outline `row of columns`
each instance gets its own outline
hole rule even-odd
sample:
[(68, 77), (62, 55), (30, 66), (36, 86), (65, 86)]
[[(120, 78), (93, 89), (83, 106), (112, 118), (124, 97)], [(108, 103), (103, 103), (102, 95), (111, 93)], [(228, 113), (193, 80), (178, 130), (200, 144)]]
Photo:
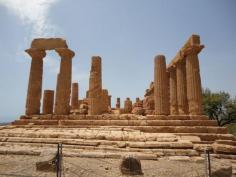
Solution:
[(199, 65), (198, 54), (204, 46), (197, 45), (195, 46), (191, 46), (187, 48), (183, 51), (183, 58), (167, 69), (166, 66), (165, 58), (162, 54), (155, 57), (154, 82), (154, 88), (155, 110), (155, 114), (160, 115), (167, 115), (171, 114), (176, 115), (185, 115), (189, 114), (194, 115), (202, 115), (202, 99), (201, 82)]
[[(57, 48), (56, 51), (61, 57), (60, 70), (59, 74), (57, 76), (56, 96), (55, 101), (55, 106), (54, 110), (55, 114), (69, 114), (70, 108), (71, 81), (72, 73), (72, 59), (74, 56), (74, 52), (67, 48)], [(24, 50), (32, 57), (31, 63), (30, 74), (29, 78), (27, 95), (26, 106), (26, 115), (34, 115), (40, 114), (40, 108), (41, 104), (40, 104), (42, 92), (42, 87), (43, 65), (43, 59), (46, 55), (45, 50), (31, 48), (31, 49)], [(51, 91), (45, 91), (44, 94), (45, 99), (43, 101), (45, 106), (43, 108), (43, 113), (51, 113), (54, 97), (54, 93)]]

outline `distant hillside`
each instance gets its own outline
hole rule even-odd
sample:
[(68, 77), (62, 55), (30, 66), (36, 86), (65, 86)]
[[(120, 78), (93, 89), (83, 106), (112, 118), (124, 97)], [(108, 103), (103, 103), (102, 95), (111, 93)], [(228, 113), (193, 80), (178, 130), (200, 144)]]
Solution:
[(0, 126), (11, 124), (8, 122), (0, 122)]

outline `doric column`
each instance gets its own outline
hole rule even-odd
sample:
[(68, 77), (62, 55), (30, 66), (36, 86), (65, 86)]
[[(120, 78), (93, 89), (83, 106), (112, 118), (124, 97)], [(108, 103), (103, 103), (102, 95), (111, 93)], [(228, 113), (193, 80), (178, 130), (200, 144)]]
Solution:
[(116, 101), (116, 109), (120, 109), (120, 98), (118, 97)]
[(78, 83), (72, 83), (72, 90), (71, 105), (71, 109), (74, 110), (79, 108), (79, 88)]
[(113, 96), (109, 95), (108, 96), (108, 100), (109, 106), (111, 109), (111, 97)]
[(167, 78), (166, 65), (165, 56), (161, 55), (159, 55), (155, 57), (155, 61), (154, 76), (154, 91), (155, 109), (155, 114), (160, 115), (168, 115), (168, 110), (167, 112), (166, 106), (168, 106), (167, 87)]
[(167, 70), (166, 74), (167, 78), (166, 85), (167, 83), (166, 89), (167, 87), (167, 93), (166, 91), (167, 96), (166, 94), (167, 100), (167, 102), (166, 111), (169, 116), (170, 112), (170, 84), (169, 86), (170, 82), (169, 84), (170, 76), (170, 74)]
[(184, 51), (184, 55), (186, 56), (186, 69), (187, 89), (187, 96), (189, 107), (189, 113), (193, 115), (201, 115), (202, 113), (202, 93), (201, 82), (199, 65), (198, 54), (202, 49), (205, 46), (201, 45), (196, 45), (188, 48)]
[(71, 86), (72, 66), (72, 59), (74, 56), (74, 52), (69, 49), (65, 48), (58, 48), (54, 50), (61, 56), (60, 71), (57, 77), (56, 95), (55, 110), (54, 109), (55, 114), (62, 115), (64, 115), (69, 114), (70, 110), (70, 102)]
[(89, 89), (88, 93), (89, 107), (88, 114), (91, 115), (98, 115), (102, 113), (103, 109), (102, 103), (102, 72), (101, 57), (97, 56), (93, 56), (92, 58), (92, 62), (91, 66), (89, 82)]
[(187, 95), (186, 76), (186, 72), (185, 61), (184, 59), (182, 60), (177, 62), (176, 65), (176, 71), (177, 89), (177, 96), (178, 108), (178, 112), (180, 115), (184, 115), (188, 114), (188, 108)]
[(124, 103), (124, 113), (131, 113), (132, 111), (132, 100), (131, 102), (130, 98), (126, 98), (125, 102)]
[(170, 76), (169, 80), (170, 94), (170, 114), (174, 115), (178, 114), (178, 109), (177, 94), (177, 88), (176, 73), (176, 69), (173, 65), (170, 69), (169, 67), (169, 72)]
[(32, 49), (33, 48), (25, 50), (31, 57), (32, 58), (31, 63), (30, 73), (29, 78), (27, 95), (26, 106), (26, 115), (40, 114), (40, 103), (42, 92), (42, 85), (43, 65), (43, 59), (46, 55), (45, 51), (44, 50)]
[(44, 90), (43, 103), (43, 114), (52, 114), (53, 112), (54, 96), (54, 91), (52, 90)]
[(108, 90), (106, 89), (102, 89), (102, 99), (101, 103), (102, 107), (102, 111), (103, 113), (107, 113), (108, 111), (109, 105), (109, 101)]

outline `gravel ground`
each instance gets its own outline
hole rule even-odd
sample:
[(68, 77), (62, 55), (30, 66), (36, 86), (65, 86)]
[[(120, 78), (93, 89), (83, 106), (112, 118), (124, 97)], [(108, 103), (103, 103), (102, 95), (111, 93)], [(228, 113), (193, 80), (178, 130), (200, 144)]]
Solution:
[[(108, 159), (88, 158), (68, 157), (64, 157), (63, 160), (63, 165), (64, 169), (62, 175), (62, 176), (71, 177), (123, 177), (119, 169), (119, 165), (121, 160), (117, 159)], [(204, 167), (204, 163), (187, 162), (179, 161), (172, 161), (161, 159), (157, 161), (149, 160), (143, 160), (141, 161), (144, 177), (203, 177), (205, 168)], [(53, 177), (57, 175), (55, 173), (47, 172), (42, 172), (36, 171), (35, 164), (37, 161), (41, 161), (39, 156), (7, 155), (0, 155), (0, 177), (34, 177), (38, 176), (41, 177)]]

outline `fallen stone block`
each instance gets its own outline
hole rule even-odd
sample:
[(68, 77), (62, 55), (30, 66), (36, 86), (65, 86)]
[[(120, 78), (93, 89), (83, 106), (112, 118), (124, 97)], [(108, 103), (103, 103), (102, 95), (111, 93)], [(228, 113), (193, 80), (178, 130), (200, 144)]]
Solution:
[(133, 156), (124, 156), (122, 159), (120, 166), (120, 170), (122, 174), (127, 175), (141, 175), (143, 174), (140, 160), (136, 158)]
[(52, 172), (56, 172), (57, 168), (56, 162), (57, 158), (57, 156), (56, 152), (50, 151), (43, 151), (42, 153), (41, 151), (40, 157), (40, 161), (36, 162), (36, 169), (37, 171)]
[(223, 161), (217, 161), (213, 159), (212, 162), (212, 171), (211, 176), (214, 177), (232, 177), (232, 164), (226, 163)]
[(174, 161), (190, 161), (190, 157), (186, 156), (172, 156), (168, 158), (169, 160)]

